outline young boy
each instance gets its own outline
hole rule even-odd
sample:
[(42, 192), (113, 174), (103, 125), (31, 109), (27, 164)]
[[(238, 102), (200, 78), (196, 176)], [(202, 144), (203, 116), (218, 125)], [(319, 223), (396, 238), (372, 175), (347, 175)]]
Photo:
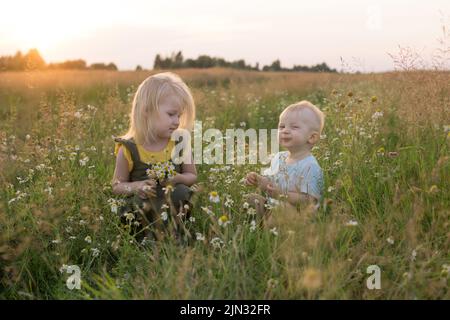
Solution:
[(287, 107), (280, 115), (278, 130), (278, 139), (281, 146), (287, 149), (287, 151), (279, 152), (272, 159), (270, 168), (261, 175), (254, 172), (248, 173), (244, 181), (248, 185), (255, 186), (264, 192), (268, 194), (268, 198), (252, 193), (246, 200), (257, 209), (258, 215), (263, 216), (266, 212), (266, 204), (278, 204), (280, 200), (286, 200), (286, 205), (296, 207), (300, 205), (314, 205), (316, 210), (319, 206), (322, 194), (323, 182), (323, 173), (316, 159), (311, 153), (311, 149), (319, 140), (324, 124), (324, 115), (318, 108), (308, 101), (301, 101)]

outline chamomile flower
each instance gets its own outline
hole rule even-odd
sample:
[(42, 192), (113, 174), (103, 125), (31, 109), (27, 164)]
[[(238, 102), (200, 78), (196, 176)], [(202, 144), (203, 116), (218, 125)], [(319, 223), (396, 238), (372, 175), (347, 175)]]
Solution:
[(250, 224), (250, 231), (253, 232), (256, 230), (256, 221), (254, 220), (252, 220)]
[(94, 258), (99, 256), (100, 252), (101, 251), (97, 248), (91, 248), (92, 254), (92, 255)]
[(255, 208), (251, 207), (247, 210), (247, 214), (251, 216), (255, 216), (256, 215), (256, 211)]
[(214, 249), (218, 249), (222, 248), (222, 247), (224, 243), (220, 238), (216, 237), (215, 237), (211, 239), (210, 243), (213, 247)]
[(134, 220), (135, 218), (134, 214), (132, 212), (128, 212), (124, 214), (125, 217), (127, 222), (130, 222)]
[(372, 115), (371, 119), (375, 121), (382, 117), (383, 117), (383, 112), (381, 111), (377, 111)]
[(227, 197), (226, 202), (225, 200), (224, 206), (230, 208), (233, 206), (234, 202), (232, 199)]
[(275, 236), (278, 236), (278, 230), (277, 232), (276, 227), (275, 227), (271, 229), (270, 228), (270, 232)]
[(358, 222), (356, 220), (352, 219), (350, 220), (346, 223), (344, 224), (347, 226), (357, 226), (358, 224)]
[(205, 237), (202, 233), (198, 233), (197, 231), (196, 236), (196, 240), (199, 241), (204, 241), (205, 239)]
[(209, 200), (214, 203), (219, 203), (220, 201), (220, 199), (218, 193), (215, 191), (211, 191), (213, 192), (210, 192), (209, 196)]
[(226, 227), (230, 222), (227, 216), (225, 215), (222, 215), (218, 220), (219, 227), (220, 226)]
[(417, 251), (414, 249), (411, 254), (411, 261), (415, 261), (417, 256)]
[(146, 169), (146, 173), (149, 177), (158, 179), (159, 180), (171, 179), (177, 174), (175, 170), (175, 167), (171, 161), (166, 161), (168, 162), (160, 162), (153, 164), (152, 165), (151, 169)]

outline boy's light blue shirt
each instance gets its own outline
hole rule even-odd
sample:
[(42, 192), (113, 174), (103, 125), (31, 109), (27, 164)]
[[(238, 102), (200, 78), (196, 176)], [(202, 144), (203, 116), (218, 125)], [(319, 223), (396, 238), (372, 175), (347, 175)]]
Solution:
[(264, 171), (264, 176), (268, 177), (271, 181), (273, 183), (280, 188), (283, 193), (290, 191), (309, 194), (320, 201), (322, 197), (323, 187), (323, 173), (319, 164), (314, 156), (310, 155), (303, 159), (297, 161), (291, 164), (286, 164), (286, 160), (288, 156), (288, 151), (281, 152), (278, 152), (272, 159), (270, 168), (269, 168)]

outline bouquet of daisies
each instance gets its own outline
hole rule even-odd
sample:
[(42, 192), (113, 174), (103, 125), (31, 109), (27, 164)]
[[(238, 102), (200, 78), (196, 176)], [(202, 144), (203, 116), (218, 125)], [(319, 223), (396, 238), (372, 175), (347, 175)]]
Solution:
[(174, 177), (177, 173), (175, 170), (175, 168), (174, 164), (170, 161), (165, 161), (167, 162), (158, 162), (154, 164), (152, 164), (151, 169), (147, 169), (146, 172), (149, 177), (156, 180), (160, 183), (161, 182), (165, 180), (168, 180)]

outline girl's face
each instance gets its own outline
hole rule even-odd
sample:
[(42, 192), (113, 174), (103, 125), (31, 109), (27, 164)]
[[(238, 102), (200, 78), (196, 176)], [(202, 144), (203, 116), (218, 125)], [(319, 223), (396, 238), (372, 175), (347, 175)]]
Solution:
[(165, 139), (170, 138), (172, 134), (179, 126), (180, 122), (180, 118), (182, 114), (182, 110), (179, 99), (172, 95), (166, 95), (161, 98), (159, 105), (159, 111), (157, 114), (157, 118), (155, 122), (155, 127), (156, 135), (160, 138)]

